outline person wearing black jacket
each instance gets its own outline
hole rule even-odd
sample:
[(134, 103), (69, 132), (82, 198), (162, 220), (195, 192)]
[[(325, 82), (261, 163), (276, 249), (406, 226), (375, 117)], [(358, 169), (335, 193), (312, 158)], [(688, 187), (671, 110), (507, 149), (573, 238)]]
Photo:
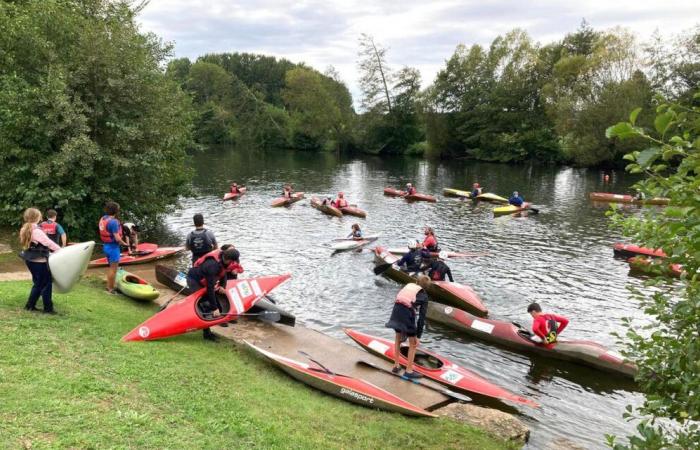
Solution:
[(428, 268), (428, 274), (429, 278), (433, 281), (443, 281), (448, 277), (450, 282), (454, 282), (454, 280), (449, 267), (444, 261), (447, 257), (447, 252), (440, 252), (437, 259), (431, 262)]

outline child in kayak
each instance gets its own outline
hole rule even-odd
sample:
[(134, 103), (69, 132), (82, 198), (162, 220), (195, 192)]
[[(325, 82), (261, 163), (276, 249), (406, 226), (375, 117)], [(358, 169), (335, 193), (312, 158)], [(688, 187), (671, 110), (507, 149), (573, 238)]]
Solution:
[(119, 204), (115, 202), (107, 202), (104, 209), (105, 215), (98, 221), (98, 228), (100, 237), (103, 243), (103, 251), (106, 257), (108, 263), (107, 278), (107, 285), (106, 289), (109, 294), (116, 294), (115, 287), (115, 283), (121, 252), (121, 246), (129, 246), (122, 238), (122, 228), (117, 218), (120, 208)]
[(413, 195), (417, 193), (417, 191), (415, 187), (413, 187), (411, 183), (407, 183), (406, 186), (406, 194), (404, 195)]
[(450, 282), (454, 282), (449, 266), (443, 261), (447, 258), (448, 253), (443, 251), (439, 253), (438, 258), (431, 262), (428, 268), (428, 277), (433, 281), (443, 281), (448, 277)]
[(33, 285), (24, 308), (29, 311), (38, 311), (36, 305), (40, 295), (43, 303), (43, 312), (47, 314), (55, 314), (52, 299), (52, 279), (48, 264), (49, 253), (60, 249), (59, 245), (52, 241), (38, 225), (42, 218), (40, 210), (34, 208), (28, 208), (23, 215), (24, 222), (19, 233), (20, 242), (23, 250), (20, 254), (32, 276)]
[(344, 197), (344, 193), (340, 191), (337, 195), (337, 198), (333, 201), (332, 206), (333, 206), (337, 208), (344, 208), (348, 206), (348, 202), (347, 201)]
[(558, 335), (562, 333), (570, 321), (565, 317), (549, 313), (543, 313), (541, 307), (538, 303), (533, 303), (528, 306), (527, 311), (533, 318), (532, 330), (535, 335), (533, 339), (540, 343), (544, 343), (546, 347), (551, 348), (557, 339)]
[(351, 226), (351, 232), (348, 236), (347, 238), (351, 238), (357, 240), (361, 240), (363, 236), (359, 224), (356, 223)]
[(471, 192), (471, 198), (476, 198), (477, 196), (482, 194), (482, 189), (480, 186), (480, 184), (475, 182), (474, 184), (473, 182), (473, 189)]
[(439, 252), (438, 243), (434, 231), (432, 227), (426, 226), (424, 229), (424, 235), (426, 236), (421, 246), (429, 252)]
[(292, 198), (293, 196), (292, 186), (289, 184), (288, 184), (284, 186), (283, 190), (282, 197), (287, 198)]
[(238, 188), (238, 184), (235, 182), (233, 182), (230, 186), (230, 193), (234, 194), (238, 194), (241, 192), (239, 186)]
[(67, 243), (67, 236), (63, 228), (60, 224), (56, 222), (57, 212), (53, 209), (47, 209), (46, 214), (47, 220), (43, 222), (39, 225), (46, 235), (54, 242), (62, 247), (65, 247)]
[(518, 191), (514, 191), (512, 195), (508, 200), (509, 204), (517, 207), (521, 207), (525, 202), (523, 197), (521, 196), (520, 195)]
[(410, 283), (403, 287), (397, 295), (390, 318), (385, 327), (395, 330), (395, 343), (394, 350), (395, 360), (392, 372), (397, 374), (401, 371), (400, 358), (401, 343), (408, 338), (409, 346), (404, 377), (411, 379), (421, 378), (422, 375), (413, 371), (413, 365), (418, 344), (423, 331), (428, 302), (428, 297), (425, 290), (430, 284), (429, 278), (421, 274), (418, 278), (418, 284)]

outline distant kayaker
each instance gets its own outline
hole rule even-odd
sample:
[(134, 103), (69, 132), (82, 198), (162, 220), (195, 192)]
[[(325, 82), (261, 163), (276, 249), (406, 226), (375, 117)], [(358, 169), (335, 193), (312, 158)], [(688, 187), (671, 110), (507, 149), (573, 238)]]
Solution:
[(288, 184), (284, 186), (282, 196), (285, 198), (291, 198), (293, 197), (293, 193), (292, 186), (289, 184)]
[(477, 196), (482, 194), (482, 188), (481, 188), (479, 183), (474, 183), (473, 185), (473, 189), (471, 192), (471, 196), (472, 198), (476, 198)]
[(324, 198), (321, 203), (322, 206), (335, 206), (332, 198), (330, 196), (325, 198)]
[(193, 216), (193, 221), (195, 228), (186, 236), (186, 249), (192, 252), (192, 263), (204, 255), (219, 247), (214, 234), (211, 230), (204, 228), (204, 222), (203, 215), (198, 213)]
[(46, 214), (47, 220), (43, 222), (39, 225), (46, 235), (54, 242), (62, 247), (65, 247), (67, 243), (67, 236), (63, 228), (60, 224), (56, 222), (57, 212), (53, 209), (47, 209)]
[(426, 226), (424, 229), (424, 235), (426, 236), (422, 244), (422, 247), (430, 252), (439, 252), (438, 242), (432, 227)]
[(52, 300), (52, 279), (48, 264), (49, 253), (59, 250), (60, 246), (48, 237), (46, 233), (38, 225), (42, 218), (41, 212), (35, 208), (27, 208), (23, 215), (24, 223), (20, 229), (19, 236), (22, 249), (20, 256), (24, 261), (32, 276), (33, 285), (24, 309), (30, 311), (38, 311), (36, 305), (41, 295), (43, 305), (43, 312), (49, 314), (56, 314)]
[(518, 191), (514, 191), (510, 198), (508, 200), (509, 204), (519, 207), (521, 207), (525, 201), (524, 198), (520, 195)]
[(410, 183), (407, 183), (406, 186), (406, 191), (405, 195), (413, 195), (417, 193), (417, 192), (416, 188)]
[(348, 238), (350, 238), (358, 240), (362, 239), (363, 235), (359, 224), (356, 223), (351, 226), (351, 232), (348, 236)]
[(439, 253), (438, 258), (431, 262), (428, 268), (428, 277), (433, 281), (443, 281), (448, 277), (450, 282), (454, 282), (454, 280), (449, 267), (444, 261), (448, 256), (447, 252), (444, 251)]
[(409, 241), (408, 245), (409, 251), (400, 260), (396, 262), (396, 266), (401, 270), (408, 273), (415, 273), (421, 271), (424, 258), (421, 252), (420, 244), (416, 241)]
[(121, 208), (117, 202), (106, 202), (104, 210), (105, 213), (98, 223), (99, 236), (103, 243), (103, 251), (106, 257), (108, 263), (107, 278), (107, 285), (106, 289), (108, 293), (116, 295), (115, 286), (115, 280), (121, 253), (121, 246), (128, 246), (128, 243), (123, 240), (122, 235), (122, 228), (117, 217)]
[(235, 182), (233, 182), (230, 186), (230, 193), (234, 194), (238, 194), (241, 192), (239, 186), (238, 188), (238, 184)]
[(418, 278), (418, 284), (410, 283), (403, 287), (397, 295), (390, 318), (385, 327), (395, 330), (395, 341), (394, 352), (395, 358), (392, 372), (398, 374), (401, 370), (400, 360), (401, 350), (401, 343), (408, 338), (409, 345), (404, 377), (411, 379), (421, 378), (422, 375), (413, 371), (413, 365), (417, 346), (423, 331), (428, 303), (428, 297), (425, 290), (430, 284), (429, 278), (421, 274)]
[(344, 208), (348, 206), (348, 202), (347, 201), (344, 197), (344, 193), (343, 192), (339, 192), (336, 199), (334, 200), (333, 205), (334, 207), (339, 208)]
[(538, 339), (532, 339), (547, 345), (545, 346), (550, 346), (556, 342), (558, 335), (562, 333), (570, 321), (565, 317), (549, 313), (543, 313), (541, 307), (538, 303), (533, 303), (528, 306), (527, 311), (532, 316), (533, 320), (532, 331)]
[[(200, 302), (200, 306), (204, 315), (205, 319), (212, 319), (221, 316), (221, 307), (217, 299), (217, 294), (226, 295), (225, 287), (227, 283), (228, 274), (240, 270), (239, 259), (240, 255), (237, 249), (229, 247), (224, 250), (217, 249), (210, 252), (197, 259), (187, 273), (187, 280), (188, 288), (194, 291), (206, 287), (206, 294)], [(215, 336), (208, 327), (203, 330), (203, 338), (209, 340), (216, 340)]]
[(128, 250), (131, 254), (136, 253), (139, 241), (138, 234), (140, 232), (140, 228), (135, 224), (131, 222), (127, 222), (122, 225), (122, 233), (123, 239), (127, 244)]

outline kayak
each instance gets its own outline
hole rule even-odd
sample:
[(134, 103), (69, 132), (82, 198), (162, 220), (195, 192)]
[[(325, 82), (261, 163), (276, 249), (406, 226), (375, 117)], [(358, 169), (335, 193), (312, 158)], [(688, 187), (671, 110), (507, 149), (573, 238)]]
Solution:
[(615, 256), (621, 257), (628, 258), (636, 256), (642, 256), (663, 258), (668, 257), (662, 249), (654, 249), (628, 244), (616, 243), (613, 248)]
[(233, 193), (229, 192), (224, 195), (223, 197), (223, 201), (239, 199), (244, 193), (246, 193), (247, 189), (246, 187), (242, 187), (240, 188), (239, 189), (239, 193)]
[(367, 216), (367, 213), (363, 210), (357, 207), (353, 206), (349, 206), (340, 208), (340, 209), (344, 216), (345, 215), (349, 215), (364, 218)]
[(338, 241), (331, 244), (331, 248), (336, 252), (352, 250), (358, 249), (363, 247), (368, 244), (377, 240), (379, 236), (377, 234), (372, 236), (367, 236), (362, 239), (343, 239)]
[(525, 202), (522, 206), (519, 207), (514, 205), (508, 205), (500, 207), (497, 207), (493, 209), (494, 216), (506, 215), (518, 213), (524, 211), (530, 210), (530, 203)]
[(122, 269), (118, 269), (116, 276), (116, 288), (123, 294), (131, 298), (138, 300), (153, 300), (159, 297), (159, 292), (144, 279)]
[[(154, 261), (171, 257), (185, 250), (185, 247), (159, 247), (155, 244), (138, 244), (136, 255), (130, 255), (128, 251), (121, 252), (121, 255), (119, 265), (130, 265), (148, 263)], [(108, 264), (106, 257), (105, 257), (90, 261), (89, 266), (90, 268), (107, 266)], [(155, 250), (142, 251), (142, 249), (151, 248), (151, 246), (155, 246)]]
[(400, 196), (409, 201), (421, 201), (436, 202), (437, 200), (436, 198), (430, 195), (417, 193), (415, 194), (409, 195), (404, 191), (397, 190), (393, 188), (388, 187), (383, 190), (385, 195), (397, 197)]
[[(167, 287), (186, 296), (194, 292), (187, 287), (186, 274), (172, 267), (161, 265), (155, 265), (155, 272), (157, 281)], [(269, 298), (266, 297), (261, 299), (250, 308), (249, 313), (276, 312), (280, 314), (280, 319), (278, 323), (289, 326), (295, 326), (295, 315), (281, 308), (271, 301)]]
[(249, 348), (270, 361), (279, 368), (293, 378), (312, 387), (338, 398), (364, 406), (372, 407), (382, 410), (401, 413), (407, 415), (425, 417), (436, 417), (435, 415), (402, 399), (395, 395), (365, 380), (335, 373), (278, 355), (265, 350), (245, 341)]
[[(418, 347), (414, 360), (414, 370), (432, 380), (456, 390), (478, 395), (526, 405), (532, 407), (540, 407), (537, 402), (515, 394), (489, 381), (472, 371), (460, 366), (440, 355)], [(393, 341), (369, 335), (350, 329), (344, 329), (345, 333), (365, 350), (380, 357), (393, 362), (395, 357)], [(407, 361), (408, 347), (402, 345), (400, 352), (399, 363), (405, 367)]]
[(78, 243), (62, 248), (55, 252), (51, 253), (48, 259), (48, 263), (52, 278), (54, 289), (60, 293), (66, 293), (70, 291), (78, 281), (87, 268), (95, 245), (95, 241), (87, 241), (89, 242)]
[(312, 197), (310, 201), (311, 206), (325, 214), (337, 217), (343, 217), (341, 210), (331, 205), (323, 205), (321, 200), (317, 197)]
[[(464, 252), (442, 251), (446, 253), (448, 258), (472, 257), (477, 256), (487, 256), (487, 254), (482, 252)], [(396, 247), (394, 248), (389, 248), (387, 249), (390, 253), (400, 255), (406, 255), (410, 250), (406, 247)], [(431, 252), (430, 254), (432, 258), (437, 258), (440, 252)]]
[(486, 201), (496, 203), (508, 203), (508, 199), (505, 198), (492, 193), (484, 193), (477, 196), (476, 199), (480, 201)]
[(531, 340), (529, 331), (509, 322), (490, 319), (478, 318), (466, 312), (456, 308), (429, 303), (427, 316), (429, 320), (441, 323), (477, 338), (523, 352), (534, 353), (541, 356), (573, 362), (585, 365), (605, 371), (633, 378), (637, 372), (636, 366), (624, 360), (623, 356), (594, 341), (559, 339), (550, 349)]
[[(430, 286), (426, 291), (431, 300), (460, 308), (471, 312), (476, 315), (485, 317), (488, 313), (488, 310), (478, 296), (471, 287), (459, 283), (446, 281), (432, 281)], [(387, 277), (402, 284), (417, 283), (417, 277), (393, 267), (389, 267), (383, 274)], [(383, 248), (379, 246), (375, 248), (375, 262), (378, 265), (389, 264), (394, 264), (400, 259)]]
[(466, 199), (470, 199), (471, 197), (471, 192), (467, 191), (449, 188), (444, 188), (443, 191), (443, 195), (450, 197), (457, 197)]
[(135, 328), (122, 338), (122, 341), (130, 341), (153, 340), (174, 336), (210, 327), (233, 320), (239, 315), (245, 313), (266, 294), (291, 277), (289, 274), (284, 274), (227, 281), (226, 295), (217, 294), (218, 301), (221, 306), (223, 315), (206, 318), (200, 304), (206, 295), (206, 288), (199, 290), (180, 301), (157, 313)]
[(271, 204), (272, 207), (288, 206), (304, 198), (304, 193), (302, 192), (293, 193), (291, 198), (279, 197), (273, 200)]
[(627, 195), (608, 193), (593, 192), (589, 194), (590, 199), (594, 201), (605, 202), (627, 203), (657, 205), (668, 205), (671, 199), (658, 197), (648, 199), (640, 200), (630, 195)]
[(641, 274), (653, 276), (658, 275), (667, 275), (675, 278), (679, 278), (683, 272), (682, 266), (679, 264), (657, 265), (652, 263), (652, 259), (644, 256), (635, 256), (628, 259), (627, 260), (632, 274)]

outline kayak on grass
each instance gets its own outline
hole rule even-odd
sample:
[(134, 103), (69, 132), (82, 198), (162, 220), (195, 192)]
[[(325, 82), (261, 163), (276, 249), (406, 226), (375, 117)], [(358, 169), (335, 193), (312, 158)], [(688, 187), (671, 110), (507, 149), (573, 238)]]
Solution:
[(330, 246), (335, 252), (339, 252), (358, 249), (363, 247), (368, 244), (377, 240), (379, 236), (377, 235), (368, 235), (361, 239), (355, 239), (349, 238), (343, 239), (339, 239)]
[(271, 204), (272, 207), (276, 207), (287, 206), (292, 204), (304, 198), (304, 192), (297, 192), (293, 194), (291, 198), (283, 197), (279, 197), (273, 200)]
[(509, 205), (493, 208), (494, 216), (507, 215), (513, 214), (525, 211), (531, 211), (536, 213), (540, 211), (539, 210), (532, 208), (530, 203), (526, 202), (521, 206)]
[(640, 200), (631, 195), (627, 195), (608, 193), (593, 192), (589, 194), (590, 199), (594, 201), (604, 202), (627, 203), (639, 204), (658, 205), (668, 205), (671, 199), (658, 197)]
[[(440, 253), (445, 253), (448, 259), (449, 258), (474, 257), (479, 256), (485, 256), (489, 255), (485, 252), (462, 252), (444, 251), (439, 252), (431, 252), (430, 254), (432, 258), (437, 258)], [(395, 247), (393, 248), (389, 248), (387, 249), (390, 253), (398, 255), (406, 255), (409, 251), (408, 247)]]
[(367, 214), (365, 211), (355, 206), (349, 206), (340, 208), (340, 209), (344, 216), (345, 215), (349, 215), (358, 217), (362, 218), (366, 218)]
[(410, 195), (407, 195), (407, 192), (388, 187), (384, 189), (384, 194), (389, 196), (398, 197), (402, 197), (408, 201), (419, 201), (436, 202), (437, 200), (434, 196), (423, 194), (418, 193)]
[(679, 264), (653, 264), (652, 258), (641, 256), (635, 256), (627, 259), (631, 274), (640, 274), (652, 276), (656, 276), (660, 275), (669, 276), (676, 278), (680, 278), (684, 268)]
[(240, 187), (238, 193), (233, 193), (229, 192), (223, 195), (223, 201), (232, 200), (238, 199), (239, 198), (244, 194), (246, 193), (247, 189), (246, 187)]
[(48, 259), (48, 263), (52, 278), (55, 291), (62, 293), (66, 293), (70, 291), (78, 281), (87, 268), (95, 245), (95, 241), (87, 241), (89, 242), (78, 243), (62, 248), (55, 252), (51, 253)]
[(477, 196), (475, 200), (484, 201), (495, 203), (502, 203), (506, 204), (508, 203), (508, 199), (497, 195), (492, 193), (484, 193)]
[[(479, 297), (469, 286), (454, 282), (444, 281), (432, 281), (429, 287), (426, 291), (431, 300), (464, 309), (469, 311), (476, 315), (485, 317), (489, 312)], [(417, 277), (397, 269), (392, 266), (382, 273), (387, 277), (402, 284), (417, 283)], [(375, 254), (375, 265), (394, 264), (400, 259), (394, 255), (379, 246), (374, 248)]]
[[(136, 254), (130, 255), (128, 251), (121, 252), (121, 255), (119, 265), (128, 265), (141, 264), (150, 262), (171, 257), (185, 250), (185, 247), (159, 247), (155, 244), (144, 243), (138, 245)], [(89, 268), (108, 266), (108, 260), (104, 257), (89, 262)]]
[(323, 205), (322, 200), (317, 197), (312, 197), (310, 201), (311, 206), (325, 214), (337, 217), (343, 217), (341, 210), (329, 204)]
[(277, 286), (290, 278), (289, 274), (249, 278), (251, 279), (228, 280), (225, 295), (217, 294), (222, 315), (214, 317), (206, 316), (200, 305), (201, 301), (206, 295), (206, 289), (202, 288), (179, 302), (172, 304), (167, 308), (157, 313), (123, 337), (121, 341), (135, 341), (160, 339), (212, 327), (219, 324), (228, 322), (245, 313), (263, 297)]
[(559, 338), (552, 348), (548, 348), (531, 340), (530, 332), (510, 322), (476, 317), (457, 308), (429, 303), (427, 316), (429, 320), (441, 323), (471, 336), (509, 348), (523, 352), (535, 353), (541, 356), (573, 362), (589, 366), (594, 368), (632, 378), (636, 375), (638, 369), (635, 365), (625, 361), (623, 356), (596, 342), (584, 340), (571, 340)]
[[(155, 272), (157, 281), (167, 287), (186, 296), (190, 295), (194, 292), (187, 287), (186, 274), (172, 267), (161, 265), (155, 265)], [(267, 312), (275, 312), (280, 314), (280, 319), (278, 323), (293, 327), (295, 326), (295, 315), (281, 308), (266, 297), (261, 299), (250, 308), (249, 312), (255, 314)]]
[(467, 191), (450, 188), (444, 188), (443, 191), (443, 195), (450, 197), (456, 197), (466, 199), (471, 199), (471, 192)]
[[(414, 370), (427, 378), (454, 389), (468, 393), (526, 405), (532, 407), (540, 407), (537, 402), (515, 394), (489, 381), (472, 371), (460, 366), (440, 355), (418, 347), (416, 351), (414, 362)], [(346, 328), (344, 332), (364, 349), (369, 352), (392, 362), (395, 358), (393, 341), (373, 336)], [(402, 366), (406, 366), (408, 350), (408, 346), (402, 346), (399, 362)]]
[(663, 258), (668, 257), (662, 249), (652, 249), (647, 247), (643, 247), (630, 244), (616, 243), (613, 247), (614, 252), (614, 256), (628, 258), (636, 256), (645, 256), (650, 257)]
[(136, 275), (119, 268), (116, 275), (116, 289), (128, 297), (138, 300), (153, 300), (159, 297), (159, 292), (144, 279)]
[(338, 398), (361, 405), (412, 416), (429, 417), (436, 417), (435, 415), (402, 399), (395, 395), (367, 381), (349, 376), (330, 372), (320, 367), (316, 367), (272, 353), (245, 341), (248, 347), (271, 362), (293, 378), (312, 387)]

